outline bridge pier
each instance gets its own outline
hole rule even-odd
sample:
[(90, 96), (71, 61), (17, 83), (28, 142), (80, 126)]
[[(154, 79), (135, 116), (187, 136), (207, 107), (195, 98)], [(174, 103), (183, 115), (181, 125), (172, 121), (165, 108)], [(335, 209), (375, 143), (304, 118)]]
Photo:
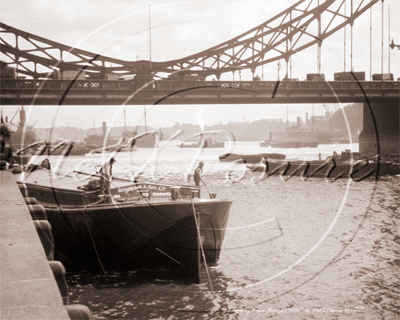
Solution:
[[(364, 155), (375, 155), (379, 153), (380, 155), (385, 156), (392, 154), (400, 154), (400, 98), (386, 98), (384, 101), (368, 103), (364, 103), (363, 112), (363, 130), (359, 136), (359, 151)], [(374, 123), (376, 123), (376, 129)]]

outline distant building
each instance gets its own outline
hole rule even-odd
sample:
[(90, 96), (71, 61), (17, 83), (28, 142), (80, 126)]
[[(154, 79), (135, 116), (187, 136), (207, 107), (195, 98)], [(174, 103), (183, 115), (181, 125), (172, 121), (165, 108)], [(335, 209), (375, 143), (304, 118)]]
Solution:
[(249, 137), (249, 133), (251, 129), (250, 123), (248, 122), (231, 122), (230, 120), (230, 122), (226, 124), (226, 130), (232, 133), (233, 136), (235, 137), (236, 141), (246, 141), (250, 140)]
[[(260, 141), (268, 138), (270, 133), (273, 134), (277, 132), (283, 132), (285, 129), (285, 122), (281, 119), (262, 119), (254, 122), (229, 122), (226, 124), (220, 123), (212, 125), (205, 125), (204, 131), (225, 130), (233, 135), (236, 141)], [(183, 140), (202, 131), (199, 125), (187, 123), (182, 124), (177, 122), (173, 127), (163, 128), (161, 129), (166, 137), (173, 135), (178, 129), (184, 130), (184, 134), (177, 139)]]
[[(283, 132), (285, 129), (285, 122), (281, 119), (262, 119), (257, 121), (251, 122), (233, 122), (231, 121), (226, 124), (221, 123), (209, 126), (207, 125), (205, 126), (204, 131), (225, 130), (231, 133), (234, 137), (236, 141), (258, 141), (263, 140), (268, 138), (270, 133), (273, 134), (277, 132)], [(185, 130), (185, 137), (187, 132), (192, 132), (195, 127), (195, 133), (199, 133), (200, 129), (198, 125), (182, 124), (175, 127)]]
[[(353, 142), (358, 142), (359, 135), (363, 129), (363, 103), (355, 103), (346, 106), (341, 110), (339, 110), (333, 114), (332, 119), (332, 128), (334, 139), (339, 140), (349, 139), (349, 129), (351, 136)], [(347, 116), (345, 120), (344, 114)]]
[(269, 136), (273, 136), (277, 133), (285, 131), (286, 126), (285, 122), (281, 119), (263, 119), (256, 121), (252, 122), (248, 135), (248, 140), (255, 141), (265, 140), (269, 140)]
[(178, 140), (183, 140), (188, 138), (195, 134), (200, 133), (201, 129), (199, 125), (197, 124), (185, 123), (181, 123), (177, 122), (171, 127), (167, 127), (161, 128), (164, 138), (164, 140), (166, 140), (171, 136), (177, 132), (179, 130), (183, 130), (185, 133), (176, 138)]

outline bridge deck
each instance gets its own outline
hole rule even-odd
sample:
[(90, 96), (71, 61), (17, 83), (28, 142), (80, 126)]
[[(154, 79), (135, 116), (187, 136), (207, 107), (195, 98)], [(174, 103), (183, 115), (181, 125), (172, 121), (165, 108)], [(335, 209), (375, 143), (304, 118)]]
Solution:
[(173, 81), (161, 80), (146, 84), (133, 81), (65, 80), (25, 80), (1, 79), (0, 104), (5, 105), (110, 105), (128, 104), (132, 105), (177, 104), (268, 104), (291, 103), (335, 103), (374, 102), (386, 99), (400, 99), (400, 81), (394, 81), (246, 81)]

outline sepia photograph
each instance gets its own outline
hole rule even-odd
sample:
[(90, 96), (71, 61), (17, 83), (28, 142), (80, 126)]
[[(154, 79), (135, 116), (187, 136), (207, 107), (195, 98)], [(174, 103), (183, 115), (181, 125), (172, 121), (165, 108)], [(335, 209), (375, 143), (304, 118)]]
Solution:
[(112, 320), (249, 319), (394, 320), (400, 318), (400, 18), (400, 2), (396, 0), (188, 0), (184, 1), (160, 0), (0, 0), (0, 320)]

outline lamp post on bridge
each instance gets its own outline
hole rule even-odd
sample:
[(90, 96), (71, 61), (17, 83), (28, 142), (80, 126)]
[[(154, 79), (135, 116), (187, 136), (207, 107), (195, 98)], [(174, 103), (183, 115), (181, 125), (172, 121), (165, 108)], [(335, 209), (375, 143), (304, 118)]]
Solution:
[(384, 0), (381, 0), (382, 4), (381, 15), (381, 33), (382, 31), (381, 38), (381, 74), (383, 74), (383, 52), (384, 44), (383, 46), (384, 38)]

